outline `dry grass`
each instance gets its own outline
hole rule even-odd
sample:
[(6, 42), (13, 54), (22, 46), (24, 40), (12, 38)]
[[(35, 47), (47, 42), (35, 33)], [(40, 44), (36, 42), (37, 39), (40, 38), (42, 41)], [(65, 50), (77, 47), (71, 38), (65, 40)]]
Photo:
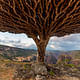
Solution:
[(13, 64), (16, 65), (14, 64), (19, 65), (23, 65), (27, 63), (19, 62), (6, 61), (0, 61), (0, 80), (12, 80), (13, 75), (16, 69), (16, 67), (14, 66), (8, 66), (7, 68), (6, 64)]

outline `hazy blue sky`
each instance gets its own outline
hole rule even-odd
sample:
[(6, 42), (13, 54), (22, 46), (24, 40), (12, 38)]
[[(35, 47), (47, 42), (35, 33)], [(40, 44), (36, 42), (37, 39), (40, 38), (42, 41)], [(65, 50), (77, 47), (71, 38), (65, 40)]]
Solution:
[[(63, 37), (58, 38), (60, 37), (51, 37), (51, 38), (47, 47), (47, 49), (58, 50), (80, 50), (80, 34), (75, 34), (73, 35), (72, 33), (71, 35)], [(24, 34), (13, 34), (6, 32), (4, 33), (0, 32), (0, 44), (2, 45), (6, 45), (16, 47), (24, 48), (28, 48), (33, 49), (31, 48), (35, 49), (36, 47), (35, 42), (30, 38), (29, 38)]]

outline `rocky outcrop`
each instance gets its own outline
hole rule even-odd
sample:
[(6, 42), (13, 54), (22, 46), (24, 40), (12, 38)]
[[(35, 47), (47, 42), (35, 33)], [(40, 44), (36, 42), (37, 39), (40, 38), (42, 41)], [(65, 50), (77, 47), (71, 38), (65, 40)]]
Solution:
[(28, 65), (21, 66), (17, 68), (13, 75), (13, 79), (11, 80), (26, 80), (24, 79), (29, 80), (31, 78), (35, 79), (34, 78), (34, 73), (31, 69), (31, 65), (28, 64)]
[(57, 60), (55, 56), (53, 55), (46, 55), (45, 58), (45, 63), (50, 64), (56, 64)]
[(70, 62), (75, 65), (80, 65), (80, 59), (75, 59)]
[(66, 64), (70, 64), (72, 59), (73, 58), (69, 55), (63, 54), (59, 56), (57, 61), (57, 65), (59, 63)]
[(33, 65), (32, 63), (32, 67), (31, 65), (33, 72), (34, 70), (35, 75), (41, 75), (46, 76), (48, 72), (47, 73), (47, 69), (46, 66), (42, 63), (34, 63)]
[(35, 63), (31, 65), (25, 65), (24, 67), (20, 67), (19, 69), (19, 67), (17, 68), (15, 74), (14, 72), (13, 80), (30, 80), (31, 77), (33, 79), (31, 80), (36, 80), (34, 79), (39, 80), (47, 80), (46, 77), (48, 74), (47, 69), (45, 65), (41, 64), (39, 64)]
[(45, 65), (41, 63), (40, 64), (36, 63), (32, 63), (34, 64), (26, 64), (25, 66), (21, 67), (19, 67), (17, 68), (15, 73), (14, 74), (13, 80), (31, 80), (29, 79), (34, 80), (80, 80), (80, 68), (78, 69), (77, 67), (70, 64), (66, 65), (56, 65), (58, 64), (54, 65), (50, 66), (51, 65)]

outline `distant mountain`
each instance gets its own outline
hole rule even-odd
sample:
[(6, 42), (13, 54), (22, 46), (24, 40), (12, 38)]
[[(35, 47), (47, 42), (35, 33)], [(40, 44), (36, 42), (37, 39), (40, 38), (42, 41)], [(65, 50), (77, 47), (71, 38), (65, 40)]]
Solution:
[(24, 49), (32, 49), (37, 50), (37, 49), (36, 45), (33, 44), (31, 45)]
[(24, 49), (12, 47), (0, 45), (0, 55), (9, 59), (11, 59), (17, 57), (23, 56), (24, 57), (31, 56), (32, 54), (36, 54), (37, 53), (36, 50), (32, 49)]
[[(33, 46), (35, 48), (33, 44), (32, 46), (31, 44), (30, 49), (24, 49), (12, 47), (0, 45), (0, 56), (10, 59), (12, 59), (16, 57), (25, 57), (33, 55), (31, 54), (36, 54), (37, 52), (34, 48), (33, 50)], [(53, 50), (50, 50), (46, 51), (46, 56), (49, 56), (49, 58), (49, 59), (53, 57), (50, 57), (50, 56), (54, 56), (56, 59), (60, 56), (58, 55), (64, 54), (68, 54), (72, 56), (74, 58), (79, 58), (80, 60), (80, 50), (69, 51), (65, 51)]]
[(73, 56), (71, 57), (75, 59), (80, 59), (80, 50), (67, 51), (63, 51), (55, 50), (50, 50), (46, 52), (46, 55), (50, 56), (53, 55), (57, 58), (62, 54), (65, 54)]
[(71, 51), (69, 52), (74, 59), (80, 59), (80, 50), (74, 50), (76, 51)]

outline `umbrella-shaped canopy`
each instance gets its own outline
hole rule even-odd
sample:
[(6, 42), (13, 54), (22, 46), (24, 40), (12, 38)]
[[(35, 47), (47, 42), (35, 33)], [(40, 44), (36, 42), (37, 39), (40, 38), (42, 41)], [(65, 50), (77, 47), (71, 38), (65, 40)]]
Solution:
[(80, 0), (0, 0), (0, 31), (6, 31), (16, 33), (24, 33), (28, 35), (28, 36), (33, 38), (35, 41), (38, 47), (39, 46), (40, 48), (41, 43), (46, 45), (47, 44), (50, 37), (53, 36), (60, 36), (58, 37), (66, 35), (73, 33), (80, 33)]
[(79, 33), (80, 31), (80, 0), (0, 0), (0, 31), (7, 31), (17, 33), (26, 33), (28, 35), (35, 35), (35, 34), (40, 36), (41, 35), (58, 36), (62, 36), (73, 33)]

